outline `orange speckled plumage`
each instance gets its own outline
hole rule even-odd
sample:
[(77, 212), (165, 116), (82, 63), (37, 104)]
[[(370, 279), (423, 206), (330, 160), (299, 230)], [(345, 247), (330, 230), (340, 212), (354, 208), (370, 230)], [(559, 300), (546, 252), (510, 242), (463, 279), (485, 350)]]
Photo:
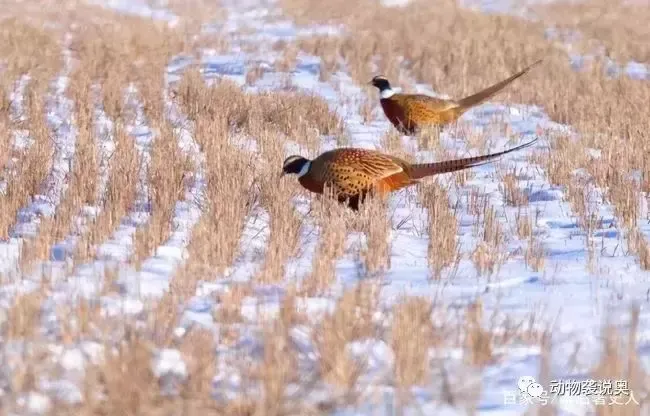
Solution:
[(412, 135), (424, 126), (441, 126), (455, 121), (469, 109), (482, 103), (500, 91), (516, 79), (527, 73), (531, 68), (540, 63), (541, 59), (504, 80), (499, 82), (476, 93), (459, 100), (438, 98), (422, 94), (413, 94), (393, 93), (388, 80), (382, 76), (375, 76), (371, 82), (382, 92), (392, 92), (389, 96), (379, 98), (385, 115), (394, 126), (403, 134)]
[(394, 126), (403, 134), (414, 134), (417, 130), (426, 125), (428, 126), (443, 125), (455, 121), (461, 114), (461, 108), (453, 100), (445, 100), (421, 94), (396, 94), (389, 98), (379, 100), (385, 115)]

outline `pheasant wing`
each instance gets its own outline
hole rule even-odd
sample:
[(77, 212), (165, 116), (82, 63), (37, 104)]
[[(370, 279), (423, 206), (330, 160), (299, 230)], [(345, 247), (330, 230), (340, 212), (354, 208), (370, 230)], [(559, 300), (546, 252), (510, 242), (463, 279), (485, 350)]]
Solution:
[(328, 170), (330, 174), (328, 181), (338, 195), (342, 197), (350, 197), (361, 194), (368, 191), (384, 180), (403, 172), (403, 168), (392, 158), (377, 152), (369, 151), (364, 150), (355, 154), (346, 155), (346, 159), (334, 160), (329, 163)]
[(441, 111), (445, 111), (458, 106), (458, 103), (454, 100), (435, 97), (423, 94), (414, 94), (409, 97), (409, 105), (413, 108), (420, 109), (423, 111), (429, 111), (437, 113)]
[(444, 122), (448, 119), (455, 109), (459, 108), (458, 104), (453, 100), (443, 99), (422, 94), (419, 94), (408, 97), (408, 102), (407, 109), (409, 119), (420, 121), (424, 121), (424, 120), (435, 123)]

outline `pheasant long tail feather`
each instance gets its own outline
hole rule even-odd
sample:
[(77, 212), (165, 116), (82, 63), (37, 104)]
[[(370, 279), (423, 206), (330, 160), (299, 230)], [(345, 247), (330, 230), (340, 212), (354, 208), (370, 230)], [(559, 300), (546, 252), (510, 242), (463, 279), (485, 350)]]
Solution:
[(479, 104), (480, 104), (494, 95), (513, 81), (527, 73), (544, 59), (540, 59), (527, 67), (504, 80), (484, 89), (484, 90), (464, 98), (458, 100), (458, 105), (461, 111), (463, 112)]
[(534, 139), (534, 140), (519, 146), (500, 152), (481, 156), (430, 163), (418, 164), (411, 165), (410, 176), (414, 180), (438, 174), (453, 172), (489, 163), (504, 155), (530, 146), (535, 143), (538, 139)]

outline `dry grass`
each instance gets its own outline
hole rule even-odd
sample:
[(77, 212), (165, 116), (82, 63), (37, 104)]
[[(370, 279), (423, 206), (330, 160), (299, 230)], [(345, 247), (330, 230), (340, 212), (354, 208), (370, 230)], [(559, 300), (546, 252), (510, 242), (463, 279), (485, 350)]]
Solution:
[(234, 83), (223, 79), (209, 87), (204, 87), (204, 82), (198, 70), (194, 69), (186, 72), (181, 83), (176, 88), (176, 94), (187, 117), (194, 121), (201, 118), (222, 120), (226, 128), (233, 128), (243, 134), (254, 134), (269, 130), (284, 134), (289, 139), (315, 147), (320, 135), (333, 135), (341, 133), (342, 124), (340, 119), (331, 111), (323, 99), (308, 92), (294, 91), (290, 92), (276, 91), (259, 94), (246, 94)]
[(472, 365), (477, 366), (485, 366), (494, 360), (493, 353), (494, 346), (493, 343), (493, 333), (488, 329), (484, 328), (483, 321), (483, 309), (481, 301), (470, 305), (467, 310), (466, 315), (466, 320), (465, 324), (467, 329), (467, 336), (465, 342), (465, 346), (468, 353), (467, 358)]
[(429, 351), (428, 347), (433, 337), (433, 326), (431, 320), (432, 305), (430, 300), (422, 298), (414, 297), (405, 300), (394, 307), (393, 314), (394, 314), (391, 331), (391, 345), (395, 356), (394, 375), (397, 386), (404, 388), (425, 383), (429, 376)]
[(650, 17), (647, 6), (640, 1), (620, 1), (613, 3), (605, 1), (580, 1), (563, 3), (550, 3), (540, 7), (533, 5), (533, 9), (555, 28), (559, 39), (575, 38), (572, 32), (579, 31), (582, 35), (577, 44), (578, 50), (584, 53), (592, 52), (595, 47), (604, 47), (604, 55), (620, 62), (624, 62), (631, 59), (640, 62), (647, 62), (650, 58), (647, 45), (650, 38), (642, 23)]
[[(41, 219), (37, 235), (23, 246), (21, 257), (21, 266), (25, 269), (31, 268), (31, 264), (36, 261), (46, 261), (50, 259), (53, 246), (64, 239), (67, 235), (77, 232), (75, 218), (81, 214), (81, 206), (97, 204), (98, 196), (97, 182), (99, 171), (99, 157), (96, 138), (93, 129), (92, 99), (90, 92), (90, 82), (83, 70), (76, 69), (72, 77), (72, 86), (65, 91), (66, 98), (73, 99), (75, 113), (71, 116), (76, 119), (77, 130), (75, 136), (75, 150), (72, 161), (69, 166), (71, 170), (67, 173), (68, 181), (67, 187), (62, 195), (53, 217), (45, 217)], [(52, 143), (56, 136), (56, 131), (52, 129), (42, 131), (46, 127), (33, 123), (29, 123), (35, 127), (34, 134), (48, 136), (40, 141)], [(45, 171), (40, 176), (40, 185), (43, 190), (48, 184), (44, 180)], [(42, 108), (33, 108), (33, 112), (43, 112)], [(50, 168), (46, 162), (41, 169)], [(50, 157), (55, 149), (49, 149)]]
[(592, 369), (591, 374), (594, 379), (601, 380), (625, 380), (629, 391), (605, 397), (606, 401), (615, 400), (618, 405), (600, 407), (596, 413), (600, 416), (640, 415), (647, 411), (647, 403), (644, 399), (643, 392), (647, 390), (647, 375), (639, 361), (640, 359), (637, 351), (639, 334), (639, 310), (637, 306), (630, 309), (630, 321), (627, 336), (622, 335), (621, 330), (609, 322), (603, 331), (602, 338), (604, 351), (600, 362)]
[(133, 142), (126, 132), (123, 124), (119, 121), (114, 124), (113, 132), (115, 143), (114, 153), (109, 164), (107, 191), (101, 205), (101, 212), (88, 223), (88, 230), (77, 245), (76, 261), (83, 262), (94, 257), (99, 244), (107, 239), (118, 227), (122, 219), (135, 202), (137, 189), (137, 183), (136, 179), (139, 171), (140, 159)]
[(533, 271), (538, 272), (543, 270), (546, 259), (546, 251), (542, 242), (537, 239), (533, 236), (531, 236), (528, 241), (524, 257), (527, 266), (531, 268)]
[(280, 321), (272, 323), (263, 333), (264, 349), (264, 354), (258, 370), (258, 376), (261, 382), (263, 394), (261, 406), (267, 414), (277, 415), (286, 413), (288, 405), (287, 400), (289, 383), (298, 382), (297, 353), (293, 350), (287, 329)]
[[(294, 209), (293, 200), (296, 195), (296, 188), (287, 181), (281, 181), (277, 174), (269, 173), (258, 178), (257, 183), (260, 207), (266, 212), (270, 219), (269, 228), (269, 238), (265, 254), (265, 258), (260, 270), (255, 279), (264, 284), (282, 282), (285, 277), (285, 265), (290, 258), (299, 254), (301, 237), (300, 232), (303, 226), (303, 217)], [(262, 153), (269, 161), (269, 166), (281, 166), (282, 162), (281, 158), (282, 154), (278, 150), (282, 142), (280, 133), (267, 133), (263, 135), (256, 135), (262, 144)]]
[(10, 83), (18, 80), (21, 75), (28, 74), (34, 79), (47, 82), (62, 69), (62, 59), (60, 47), (57, 41), (57, 31), (44, 29), (37, 23), (14, 17), (1, 19), (0, 36), (1, 40), (0, 55), (3, 59), (3, 80)]
[[(482, 228), (478, 231), (479, 237), (477, 244), (471, 256), (478, 275), (486, 275), (490, 276), (497, 272), (507, 258), (508, 254), (506, 247), (508, 236), (505, 232), (501, 223), (497, 217), (497, 212), (493, 207), (486, 204), (484, 209), (481, 214), (482, 220)], [(481, 223), (477, 221), (477, 225)]]
[(458, 226), (456, 217), (453, 211), (449, 206), (448, 197), (446, 191), (436, 183), (424, 185), (421, 188), (420, 195), (422, 199), (423, 206), (428, 209), (428, 232), (429, 236), (428, 253), (429, 266), (434, 279), (439, 279), (443, 270), (460, 260), (460, 249), (457, 243)]
[(345, 210), (332, 198), (321, 198), (315, 206), (315, 216), (320, 226), (320, 235), (313, 258), (311, 272), (302, 282), (301, 290), (307, 295), (312, 296), (325, 293), (331, 285), (336, 280), (335, 269), (335, 261), (345, 253), (345, 241), (347, 233), (347, 224), (345, 220)]
[[(147, 171), (149, 222), (137, 230), (131, 265), (140, 266), (172, 235), (174, 208), (203, 172), (206, 193), (197, 201), (203, 214), (191, 233), (187, 259), (173, 276), (164, 295), (133, 316), (107, 316), (105, 305), (120, 299), (118, 266), (105, 269), (98, 292), (102, 299), (66, 299), (48, 313), (56, 280), (47, 272), (35, 291), (13, 296), (0, 311), (1, 340), (30, 342), (7, 377), (10, 348), (0, 348), (0, 385), (10, 385), (1, 406), (16, 413), (26, 413), (19, 396), (40, 390), (39, 376), (61, 377), (63, 370), (41, 346), (57, 341), (69, 349), (91, 340), (102, 348), (101, 360), (87, 363), (81, 382), (82, 405), (52, 401), (51, 414), (231, 414), (236, 415), (325, 414), (338, 407), (363, 403), (364, 372), (369, 363), (351, 352), (351, 344), (381, 339), (393, 353), (394, 365), (379, 383), (397, 386), (405, 403), (411, 400), (412, 387), (427, 387), (432, 379), (443, 379), (438, 395), (445, 402), (476, 412), (481, 388), (449, 379), (437, 357), (452, 349), (463, 350), (463, 374), (477, 379), (486, 367), (506, 358), (503, 346), (543, 345), (549, 334), (540, 330), (535, 316), (512, 318), (496, 310), (488, 317), (480, 299), (459, 309), (428, 298), (404, 296), (387, 308), (380, 301), (380, 279), (367, 279), (345, 289), (332, 310), (319, 320), (301, 306), (309, 299), (337, 292), (336, 262), (348, 254), (356, 257), (361, 277), (383, 277), (391, 268), (391, 213), (383, 201), (373, 201), (355, 216), (328, 198), (311, 198), (310, 212), (300, 210), (306, 194), (293, 182), (278, 179), (286, 143), (298, 144), (308, 157), (320, 151), (324, 136), (334, 136), (340, 145), (346, 142), (342, 121), (324, 99), (291, 85), (290, 78), (281, 89), (256, 95), (225, 79), (206, 85), (197, 64), (186, 70), (167, 98), (164, 72), (171, 57), (181, 53), (195, 57), (200, 46), (225, 51), (229, 40), (222, 34), (196, 36), (202, 24), (224, 19), (225, 12), (216, 2), (166, 2), (182, 18), (174, 27), (143, 18), (122, 16), (98, 7), (79, 4), (61, 11), (36, 12), (40, 5), (29, 0), (12, 10), (30, 18), (2, 17), (0, 35), (0, 167), (8, 188), (0, 198), (0, 234), (6, 240), (16, 225), (18, 211), (44, 190), (55, 150), (45, 116), (52, 82), (63, 71), (63, 29), (71, 34), (72, 68), (66, 94), (72, 101), (77, 143), (66, 190), (53, 218), (40, 218), (38, 233), (24, 244), (22, 262), (25, 272), (49, 259), (52, 245), (71, 235), (79, 236), (73, 261), (78, 267), (97, 258), (97, 247), (112, 236), (135, 206), (143, 160), (127, 128), (137, 120), (133, 100), (141, 104), (146, 124), (154, 132)], [(460, 97), (498, 80), (544, 55), (546, 62), (494, 99), (539, 104), (557, 121), (572, 124), (578, 135), (545, 135), (552, 147), (534, 158), (552, 184), (562, 186), (592, 249), (594, 231), (601, 226), (590, 201), (597, 186), (612, 206), (629, 249), (644, 270), (650, 269), (650, 245), (641, 231), (639, 202), (650, 189), (647, 132), (650, 128), (649, 91), (633, 80), (603, 76), (604, 59), (598, 58), (579, 73), (570, 68), (566, 51), (544, 37), (545, 26), (580, 30), (589, 41), (578, 45), (581, 51), (603, 43), (610, 58), (648, 60), (647, 33), (638, 30), (648, 11), (632, 6), (598, 3), (603, 15), (596, 19), (582, 2), (559, 11), (553, 5), (536, 9), (543, 19), (537, 23), (501, 15), (489, 16), (462, 9), (451, 1), (431, 3), (418, 0), (403, 8), (381, 8), (375, 0), (320, 2), (310, 0), (282, 0), (285, 12), (296, 20), (343, 23), (349, 30), (341, 36), (313, 36), (273, 45), (282, 55), (273, 70), (292, 71), (301, 50), (322, 57), (319, 78), (325, 82), (336, 70), (347, 70), (360, 86), (374, 75), (373, 63), (397, 85), (410, 88), (412, 81), (428, 83), (438, 92)], [(428, 261), (432, 279), (453, 276), (462, 260), (472, 261), (480, 277), (494, 275), (507, 258), (507, 245), (514, 234), (526, 246), (521, 254), (531, 271), (542, 271), (547, 266), (544, 244), (535, 233), (535, 217), (516, 171), (499, 170), (498, 184), (507, 206), (518, 210), (511, 232), (478, 188), (471, 190), (466, 203), (479, 243), (461, 256), (458, 212), (449, 206), (447, 190), (433, 180), (418, 187), (418, 203), (428, 211), (421, 234), (429, 236)], [(614, 329), (605, 332), (605, 354), (593, 373), (596, 378), (628, 378), (636, 393), (648, 390), (636, 352), (639, 311), (633, 311), (629, 340), (621, 344)], [(205, 296), (215, 301), (210, 314), (218, 328), (214, 332), (187, 325), (181, 313), (205, 281), (219, 287)], [(215, 376), (224, 376), (224, 347), (238, 355), (233, 361), (245, 389), (255, 385), (262, 394), (214, 400)], [(283, 293), (276, 316), (250, 321), (250, 301), (261, 287), (272, 287)], [(312, 227), (318, 232), (311, 272), (298, 282), (287, 284), (287, 264), (302, 255)], [(186, 374), (158, 377), (150, 366), (162, 348), (177, 348), (186, 367)], [(110, 121), (115, 149), (105, 167), (100, 159), (101, 134), (95, 127), (102, 111)], [(241, 282), (231, 279), (242, 255), (260, 261), (251, 281)], [(179, 148), (181, 129), (193, 137), (205, 158), (194, 162)], [(399, 156), (409, 156), (399, 135), (392, 130), (380, 140), (383, 150)], [(377, 92), (367, 86), (367, 99), (352, 103), (366, 122), (372, 121)], [(487, 137), (458, 124), (457, 129), (471, 147), (487, 150)], [(14, 114), (10, 95), (27, 74), (22, 114)], [(434, 149), (441, 155), (435, 131), (417, 137), (420, 150)], [(188, 120), (181, 126), (173, 125), (166, 112), (168, 98)], [(11, 135), (24, 128), (33, 140), (24, 150), (14, 146)], [(256, 333), (260, 349), (240, 350), (248, 333)], [(313, 353), (303, 353), (295, 339), (305, 330)], [(324, 383), (328, 400), (311, 400), (309, 393)], [(245, 74), (249, 86), (264, 74), (260, 65)], [(493, 121), (491, 133), (512, 136), (501, 120)], [(346, 247), (350, 233), (365, 236), (365, 245)], [(465, 186), (473, 174), (454, 174), (453, 186)], [(108, 173), (106, 194), (100, 194), (99, 177), (104, 168)], [(46, 331), (45, 323), (54, 317), (59, 324), (55, 333)], [(96, 216), (83, 214), (87, 205), (101, 208)], [(45, 26), (42, 19), (58, 17), (61, 25)], [(601, 414), (641, 414), (627, 408)], [(243, 49), (255, 52), (259, 46), (248, 44)]]
[(252, 294), (252, 286), (245, 284), (236, 284), (229, 287), (228, 291), (219, 294), (217, 298), (218, 301), (222, 306), (213, 314), (215, 319), (219, 322), (226, 323), (234, 323), (243, 322), (244, 319), (241, 313), (241, 305), (244, 298)]
[[(251, 156), (237, 149), (228, 143), (228, 131), (221, 120), (197, 122), (194, 131), (194, 136), (206, 156), (206, 194), (202, 204), (205, 213), (196, 228), (189, 248), (192, 259), (196, 259), (196, 264), (205, 267), (207, 272), (219, 274), (224, 272), (232, 263), (238, 251), (239, 243), (248, 214), (252, 212), (256, 196), (252, 190), (254, 178), (252, 168), (254, 164)], [(225, 199), (231, 201), (227, 205), (221, 202)]]
[(381, 276), (391, 268), (390, 258), (391, 256), (391, 224), (386, 201), (378, 198), (374, 200), (369, 198), (360, 213), (361, 230), (365, 233), (366, 239), (366, 246), (362, 250), (361, 255), (366, 273), (370, 276)]
[(41, 291), (37, 291), (19, 295), (14, 300), (7, 312), (7, 323), (2, 334), (8, 339), (33, 339), (37, 334), (39, 330), (41, 315), (40, 317), (41, 304), (46, 294)]
[(53, 148), (50, 136), (50, 132), (45, 121), (46, 111), (43, 95), (47, 86), (36, 81), (28, 85), (25, 98), (28, 115), (30, 145), (19, 158), (15, 168), (11, 170), (5, 178), (7, 182), (7, 188), (4, 195), (0, 200), (0, 206), (2, 210), (0, 217), (0, 232), (3, 238), (8, 238), (12, 227), (15, 223), (18, 210), (29, 202), (31, 198), (41, 192), (41, 187), (44, 182), (50, 168), (53, 152)]
[(324, 317), (314, 332), (314, 342), (317, 351), (320, 375), (324, 380), (340, 388), (343, 393), (354, 394), (356, 384), (366, 364), (354, 358), (350, 353), (347, 347), (349, 342), (375, 337), (377, 329), (372, 320), (372, 315), (376, 309), (378, 291), (372, 283), (367, 283), (348, 290), (341, 296), (332, 314)]
[(518, 207), (528, 205), (528, 197), (525, 191), (519, 187), (516, 172), (509, 172), (502, 176), (500, 187), (505, 199), (506, 205)]
[(524, 239), (528, 238), (532, 236), (533, 228), (533, 222), (528, 213), (524, 213), (519, 210), (516, 215), (516, 231), (517, 235), (520, 239)]
[(148, 257), (154, 254), (154, 250), (168, 239), (173, 229), (172, 221), (176, 206), (176, 202), (184, 199), (185, 180), (191, 170), (191, 160), (179, 147), (179, 140), (178, 133), (169, 122), (165, 122), (161, 125), (157, 126), (159, 130), (158, 136), (154, 138), (150, 152), (150, 160), (148, 168), (149, 200), (150, 216), (146, 226), (139, 228), (135, 235), (134, 260), (137, 267)]

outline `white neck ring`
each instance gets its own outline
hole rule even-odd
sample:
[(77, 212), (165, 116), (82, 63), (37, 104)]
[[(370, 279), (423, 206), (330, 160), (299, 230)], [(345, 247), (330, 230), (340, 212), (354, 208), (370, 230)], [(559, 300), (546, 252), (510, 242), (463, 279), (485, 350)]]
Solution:
[(311, 166), (311, 162), (309, 161), (307, 161), (302, 167), (299, 172), (298, 175), (299, 178), (302, 177), (308, 173)]
[(387, 88), (389, 89), (383, 89), (385, 90), (381, 91), (380, 95), (382, 99), (386, 99), (392, 97), (395, 93), (395, 91), (391, 88)]

